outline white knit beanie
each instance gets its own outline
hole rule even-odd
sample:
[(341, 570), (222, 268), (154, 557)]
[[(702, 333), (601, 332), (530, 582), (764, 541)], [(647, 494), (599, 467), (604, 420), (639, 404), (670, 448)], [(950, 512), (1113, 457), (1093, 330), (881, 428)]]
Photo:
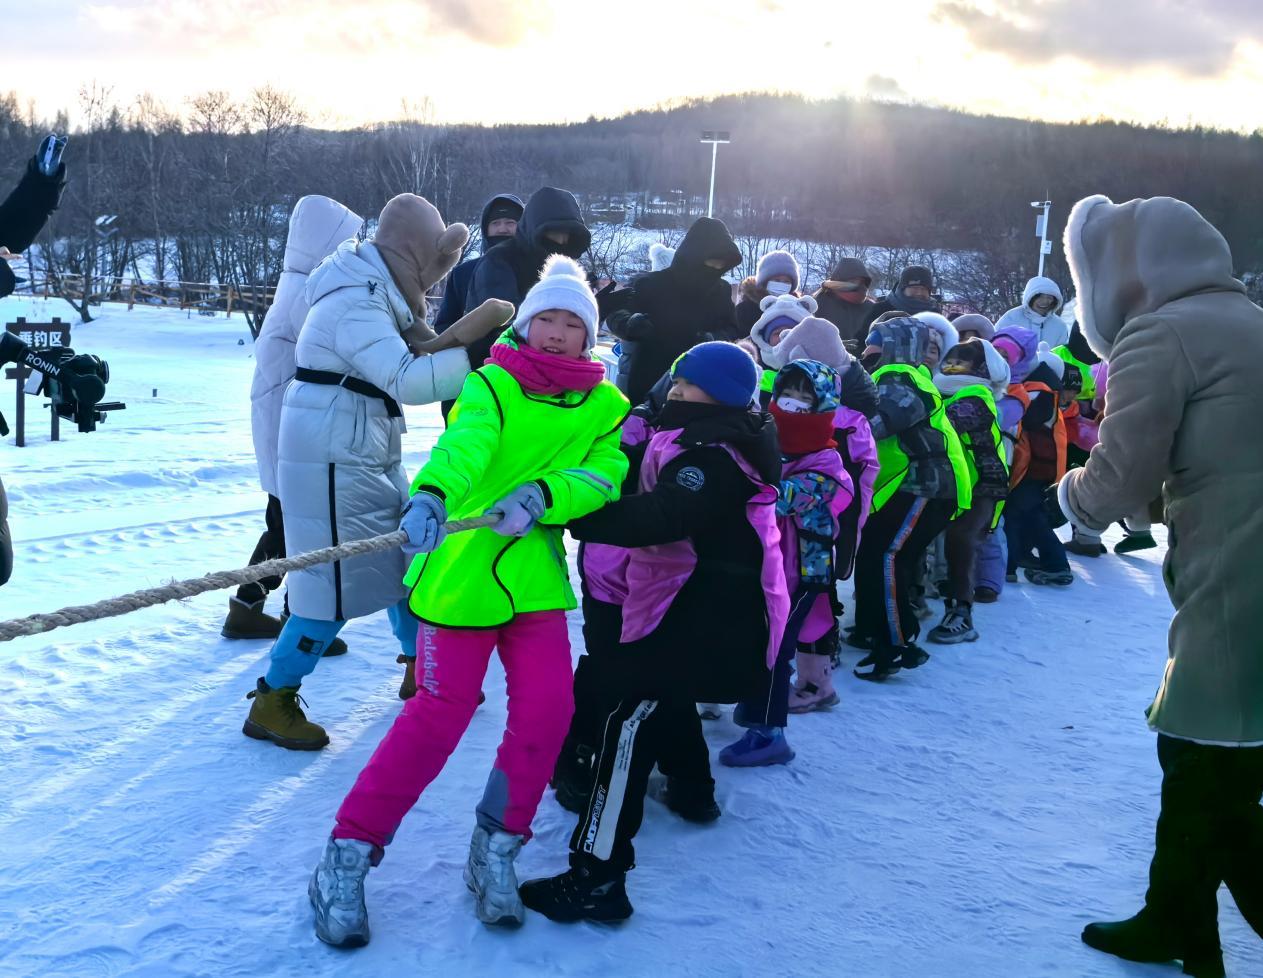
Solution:
[(546, 260), (539, 280), (529, 291), (519, 307), (513, 326), (514, 331), (520, 339), (525, 341), (531, 320), (540, 313), (552, 309), (561, 309), (572, 313), (584, 321), (587, 337), (585, 349), (590, 350), (596, 345), (596, 332), (599, 313), (596, 299), (589, 285), (583, 268), (571, 258), (555, 253)]

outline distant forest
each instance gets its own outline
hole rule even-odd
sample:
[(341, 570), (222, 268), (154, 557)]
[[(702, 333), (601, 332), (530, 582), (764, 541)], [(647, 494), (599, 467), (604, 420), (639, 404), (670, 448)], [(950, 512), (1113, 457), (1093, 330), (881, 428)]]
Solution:
[[(149, 96), (122, 105), (104, 89), (84, 90), (67, 156), (71, 177), (66, 197), (47, 234), (50, 271), (109, 281), (145, 272), (149, 278), (253, 286), (272, 284), (279, 273), (288, 211), (303, 194), (327, 194), (371, 218), (391, 195), (408, 190), (425, 195), (450, 219), (475, 224), (484, 199), (507, 190), (523, 196), (549, 183), (575, 191), (593, 223), (607, 224), (590, 257), (597, 274), (625, 274), (633, 235), (618, 232), (633, 224), (656, 229), (669, 241), (706, 209), (711, 147), (698, 143), (702, 129), (728, 130), (733, 141), (720, 147), (715, 209), (738, 237), (750, 268), (761, 251), (791, 240), (816, 243), (813, 286), (836, 256), (863, 251), (885, 286), (901, 261), (941, 255), (943, 284), (964, 303), (994, 314), (1013, 302), (1038, 261), (1031, 201), (1053, 199), (1049, 273), (1069, 285), (1059, 244), (1071, 203), (1093, 192), (1119, 199), (1169, 194), (1192, 203), (1226, 235), (1241, 275), (1263, 270), (1263, 131), (1248, 135), (1199, 128), (1171, 130), (1110, 122), (1055, 124), (871, 101), (754, 94), (699, 100), (570, 125), (434, 125), (422, 100), (398, 122), (342, 131), (311, 129), (292, 94), (265, 87), (240, 100), (212, 91), (174, 106)], [(38, 119), (12, 95), (0, 98), (0, 194), (15, 182), (42, 134), (67, 128), (65, 119)], [(101, 215), (118, 215), (106, 236), (93, 223)]]

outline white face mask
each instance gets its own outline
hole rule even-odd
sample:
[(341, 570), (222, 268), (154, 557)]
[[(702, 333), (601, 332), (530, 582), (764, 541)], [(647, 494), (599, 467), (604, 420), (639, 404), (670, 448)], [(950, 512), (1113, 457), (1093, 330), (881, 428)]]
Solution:
[(776, 399), (776, 403), (779, 408), (786, 413), (811, 413), (813, 405), (809, 403), (790, 396), (782, 395)]
[(780, 296), (789, 293), (792, 289), (791, 285), (787, 283), (776, 281), (771, 281), (767, 283), (766, 288), (770, 295)]

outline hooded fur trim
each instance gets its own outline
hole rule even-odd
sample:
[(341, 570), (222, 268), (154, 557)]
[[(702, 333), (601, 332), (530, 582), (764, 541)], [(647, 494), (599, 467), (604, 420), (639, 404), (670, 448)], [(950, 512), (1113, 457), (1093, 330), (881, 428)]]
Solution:
[(1076, 294), (1076, 314), (1081, 331), (1095, 353), (1103, 358), (1108, 357), (1111, 345), (1097, 332), (1093, 316), (1093, 282), (1089, 272), (1083, 238), (1083, 233), (1091, 212), (1099, 204), (1114, 206), (1113, 201), (1105, 195), (1094, 195), (1081, 200), (1072, 208), (1063, 237), (1063, 246)]
[(662, 271), (669, 267), (675, 254), (675, 249), (660, 242), (655, 242), (649, 245), (648, 254), (651, 271)]
[(936, 335), (941, 358), (946, 352), (959, 343), (959, 336), (956, 329), (949, 320), (941, 314), (932, 312), (919, 312), (912, 317), (926, 324)]

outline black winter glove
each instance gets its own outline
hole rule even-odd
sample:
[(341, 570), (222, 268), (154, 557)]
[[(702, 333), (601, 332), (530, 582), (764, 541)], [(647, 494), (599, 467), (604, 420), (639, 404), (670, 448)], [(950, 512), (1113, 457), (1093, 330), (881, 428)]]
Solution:
[(81, 354), (72, 358), (62, 366), (58, 380), (63, 386), (71, 390), (79, 404), (86, 407), (92, 407), (99, 403), (105, 394), (108, 371), (97, 357)]
[(1062, 527), (1069, 521), (1060, 505), (1058, 497), (1058, 484), (1053, 484), (1045, 491), (1042, 504), (1050, 526), (1054, 529)]
[(654, 324), (648, 316), (642, 313), (634, 313), (624, 323), (621, 330), (621, 338), (630, 341), (638, 341), (647, 337), (654, 331)]

